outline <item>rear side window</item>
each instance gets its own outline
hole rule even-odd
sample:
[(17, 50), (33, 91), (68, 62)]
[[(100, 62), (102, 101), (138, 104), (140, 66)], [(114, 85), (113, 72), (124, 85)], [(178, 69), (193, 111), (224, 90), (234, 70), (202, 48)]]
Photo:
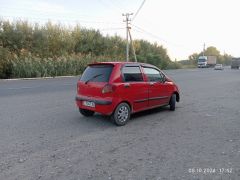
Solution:
[(142, 72), (141, 74), (140, 68), (136, 66), (137, 67), (133, 66), (135, 67), (123, 67), (122, 71), (125, 83), (126, 82), (138, 82), (143, 81)]
[(158, 81), (163, 82), (164, 80), (164, 75), (159, 71), (153, 68), (143, 67), (144, 71), (144, 72), (146, 75), (149, 81), (153, 82), (157, 82)]
[(111, 74), (112, 73), (113, 65), (89, 65), (85, 70), (81, 78), (80, 77), (80, 81), (85, 82), (108, 82)]

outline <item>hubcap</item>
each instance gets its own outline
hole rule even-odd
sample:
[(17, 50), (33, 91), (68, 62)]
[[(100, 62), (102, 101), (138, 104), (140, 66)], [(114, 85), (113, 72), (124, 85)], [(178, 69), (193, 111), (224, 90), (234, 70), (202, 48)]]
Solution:
[(128, 113), (128, 108), (125, 106), (123, 106), (119, 108), (117, 115), (117, 117), (120, 122), (123, 122), (127, 120), (129, 112)]

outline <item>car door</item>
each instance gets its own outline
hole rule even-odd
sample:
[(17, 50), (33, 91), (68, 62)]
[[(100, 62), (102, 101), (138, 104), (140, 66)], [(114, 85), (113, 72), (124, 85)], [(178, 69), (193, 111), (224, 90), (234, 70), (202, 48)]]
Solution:
[(146, 109), (148, 106), (148, 83), (145, 81), (144, 80), (143, 75), (141, 69), (139, 65), (129, 64), (127, 64), (122, 67), (122, 72), (123, 82), (121, 90), (121, 95), (120, 95), (122, 99), (127, 101), (131, 103), (133, 107), (133, 112), (134, 112)]
[(148, 80), (148, 91), (149, 107), (151, 107), (163, 105), (167, 105), (169, 101), (169, 95), (168, 90), (169, 88), (167, 83), (165, 83), (166, 79), (164, 74), (159, 71), (158, 69), (151, 67), (143, 67), (143, 70)]

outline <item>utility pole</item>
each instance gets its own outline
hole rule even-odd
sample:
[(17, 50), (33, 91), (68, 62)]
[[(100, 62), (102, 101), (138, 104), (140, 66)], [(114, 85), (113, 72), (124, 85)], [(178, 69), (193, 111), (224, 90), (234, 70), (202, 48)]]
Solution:
[(203, 49), (203, 56), (205, 56), (205, 44), (204, 42)]
[(129, 59), (129, 45), (128, 36), (129, 30), (130, 26), (129, 28), (129, 22), (132, 20), (128, 17), (131, 15), (133, 15), (133, 13), (126, 13), (121, 15), (126, 17), (127, 18), (123, 21), (126, 22), (126, 60), (128, 63)]
[(129, 29), (129, 35), (132, 48), (134, 56), (135, 62), (137, 62), (137, 59), (134, 46), (133, 44), (132, 37), (130, 31), (130, 27)]

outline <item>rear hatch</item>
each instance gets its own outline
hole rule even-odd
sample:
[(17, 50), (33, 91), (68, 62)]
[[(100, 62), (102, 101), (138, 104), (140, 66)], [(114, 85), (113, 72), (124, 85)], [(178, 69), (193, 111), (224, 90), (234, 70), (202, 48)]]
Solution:
[(114, 66), (111, 64), (91, 64), (93, 65), (89, 65), (85, 70), (83, 74), (78, 82), (78, 95), (80, 95), (90, 97), (106, 97), (107, 95), (102, 93), (103, 88), (108, 84), (112, 71)]

